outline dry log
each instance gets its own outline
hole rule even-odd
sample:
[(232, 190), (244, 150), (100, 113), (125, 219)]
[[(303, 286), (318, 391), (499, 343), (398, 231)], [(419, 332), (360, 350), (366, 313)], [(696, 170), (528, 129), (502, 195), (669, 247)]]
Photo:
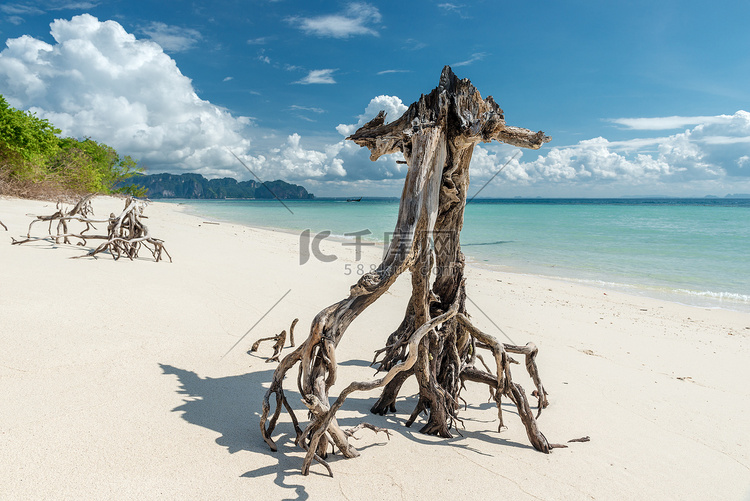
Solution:
[[(415, 375), (419, 386), (419, 400), (406, 426), (411, 425), (423, 411), (429, 413), (421, 432), (449, 438), (457, 423), (461, 388), (467, 380), (487, 384), (496, 400), (501, 429), (500, 397), (505, 396), (515, 404), (532, 446), (543, 452), (550, 453), (551, 446), (538, 427), (522, 387), (512, 381), (508, 352), (526, 355), (526, 367), (537, 389), (539, 411), (548, 404), (536, 363), (537, 348), (531, 343), (523, 347), (505, 345), (471, 325), (465, 306), (464, 258), (459, 241), (469, 182), (469, 165), (475, 144), (495, 140), (535, 150), (550, 139), (543, 133), (506, 125), (502, 110), (491, 97), (483, 99), (468, 79), (459, 80), (446, 65), (437, 88), (411, 105), (401, 117), (386, 125), (384, 111), (347, 139), (370, 149), (372, 161), (388, 153), (402, 152), (408, 166), (394, 234), (383, 262), (351, 287), (348, 297), (322, 310), (313, 320), (307, 340), (280, 361), (263, 400), (260, 427), (263, 438), (273, 451), (278, 450), (272, 436), (283, 406), (290, 413), (297, 435), (296, 444), (307, 451), (301, 473), (307, 474), (313, 461), (321, 462), (331, 472), (325, 460), (328, 442), (333, 442), (346, 459), (360, 455), (349, 443), (347, 433), (338, 426), (335, 415), (351, 392), (384, 388), (371, 411), (377, 414), (395, 411), (395, 401), (405, 380)], [(328, 392), (338, 378), (335, 350), (350, 324), (362, 311), (384, 294), (402, 272), (411, 273), (412, 291), (402, 323), (388, 338), (384, 348), (376, 352), (373, 362), (386, 375), (374, 381), (350, 383), (331, 405)], [(299, 362), (297, 385), (310, 417), (310, 423), (302, 430), (282, 388), (285, 374)], [(496, 374), (475, 368), (477, 345), (490, 349), (495, 359)], [(271, 415), (270, 396), (275, 396), (276, 406)]]

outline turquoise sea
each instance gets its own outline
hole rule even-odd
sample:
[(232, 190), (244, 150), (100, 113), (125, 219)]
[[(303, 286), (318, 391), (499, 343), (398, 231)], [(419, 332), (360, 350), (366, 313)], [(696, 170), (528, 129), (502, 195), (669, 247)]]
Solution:
[[(750, 199), (476, 199), (467, 204), (461, 242), (468, 261), (478, 265), (524, 273), (551, 276), (693, 305), (750, 311)], [(363, 240), (385, 242), (395, 226), (399, 199), (364, 198), (359, 202), (348, 202), (344, 199), (321, 199), (301, 201), (251, 200), (172, 200), (183, 205), (191, 212), (211, 219), (298, 232), (309, 229), (312, 235), (328, 230), (333, 238), (355, 240), (353, 233), (365, 233)], [(345, 246), (340, 255), (350, 252), (354, 259), (354, 246)]]

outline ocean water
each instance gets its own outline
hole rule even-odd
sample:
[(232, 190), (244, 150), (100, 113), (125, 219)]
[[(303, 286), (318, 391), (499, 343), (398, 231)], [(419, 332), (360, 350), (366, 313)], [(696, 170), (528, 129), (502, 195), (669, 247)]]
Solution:
[[(461, 242), (468, 261), (477, 265), (525, 273), (551, 276), (693, 305), (750, 311), (750, 199), (476, 199), (467, 204)], [(398, 212), (398, 199), (363, 198), (361, 202), (348, 202), (344, 199), (318, 199), (309, 201), (189, 200), (171, 201), (184, 204), (188, 211), (213, 219), (298, 232), (309, 229), (312, 236), (330, 230), (330, 237), (354, 242), (358, 233), (365, 242), (383, 242), (389, 240)], [(342, 246), (339, 255), (354, 254), (354, 246)]]

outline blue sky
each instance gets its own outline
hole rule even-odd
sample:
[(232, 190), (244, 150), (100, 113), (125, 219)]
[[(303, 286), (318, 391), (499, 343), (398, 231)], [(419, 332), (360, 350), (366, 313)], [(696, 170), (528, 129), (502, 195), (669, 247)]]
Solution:
[(0, 55), (0, 91), (13, 106), (34, 111), (60, 127), (65, 135), (95, 138), (139, 159), (149, 172), (199, 172), (207, 176), (251, 177), (229, 152), (239, 155), (263, 180), (280, 178), (302, 184), (319, 196), (399, 195), (405, 170), (393, 155), (371, 163), (366, 152), (343, 138), (383, 108), (393, 120), (411, 103), (436, 86), (442, 66), (449, 64), (460, 78), (469, 78), (484, 96), (492, 94), (504, 110), (508, 124), (547, 132), (554, 139), (537, 153), (498, 144), (477, 146), (472, 163), (472, 184), (475, 191), (512, 159), (482, 192), (482, 196), (602, 196), (645, 195), (700, 196), (750, 192), (750, 3), (674, 1), (646, 2), (515, 2), (489, 1), (335, 2), (275, 0), (194, 2), (90, 1), (46, 0), (0, 4), (0, 37), (6, 42)]

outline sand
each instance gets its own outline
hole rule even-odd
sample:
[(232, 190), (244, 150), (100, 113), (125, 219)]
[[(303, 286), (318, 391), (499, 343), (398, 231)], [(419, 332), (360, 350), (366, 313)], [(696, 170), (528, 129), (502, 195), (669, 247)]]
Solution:
[[(590, 435), (589, 443), (573, 443), (546, 456), (532, 449), (514, 410), (506, 405), (506, 430), (498, 434), (495, 408), (483, 386), (470, 385), (464, 395), (469, 407), (460, 414), (465, 426), (452, 440), (438, 439), (403, 426), (416, 401), (414, 385), (406, 386), (396, 413), (383, 417), (368, 414), (378, 392), (351, 395), (338, 417), (345, 427), (364, 421), (393, 430), (390, 439), (363, 429), (354, 444), (363, 455), (353, 460), (332, 456), (333, 479), (316, 463), (307, 477), (300, 475), (303, 452), (293, 445), (293, 429), (285, 416), (274, 434), (280, 450), (273, 454), (260, 437), (258, 421), (262, 398), (275, 366), (263, 360), (272, 350), (266, 343), (258, 356), (245, 353), (256, 338), (276, 334), (298, 316), (297, 340), (303, 340), (315, 313), (347, 295), (359, 265), (378, 264), (380, 251), (369, 247), (358, 264), (335, 242), (325, 241), (323, 250), (343, 256), (336, 262), (299, 264), (297, 235), (224, 223), (210, 224), (172, 204), (153, 203), (147, 209), (152, 235), (164, 239), (174, 263), (150, 260), (75, 259), (85, 248), (41, 242), (11, 247), (10, 237), (24, 235), (32, 214), (52, 214), (55, 204), (0, 198), (0, 219), (10, 228), (0, 238), (0, 499), (118, 498), (251, 499), (750, 499), (750, 389), (750, 314), (692, 307), (541, 277), (468, 267), (468, 308), (477, 326), (505, 342), (538, 344), (540, 373), (551, 399), (538, 424), (552, 443)], [(341, 368), (333, 396), (352, 379), (370, 379), (375, 372), (368, 367), (373, 353), (400, 322), (409, 294), (408, 277), (402, 277), (391, 290), (352, 324), (337, 352)], [(93, 204), (97, 216), (121, 210), (121, 200), (98, 197)], [(514, 377), (530, 392), (533, 387), (522, 366), (514, 366)], [(287, 388), (293, 407), (303, 409), (291, 380)]]

